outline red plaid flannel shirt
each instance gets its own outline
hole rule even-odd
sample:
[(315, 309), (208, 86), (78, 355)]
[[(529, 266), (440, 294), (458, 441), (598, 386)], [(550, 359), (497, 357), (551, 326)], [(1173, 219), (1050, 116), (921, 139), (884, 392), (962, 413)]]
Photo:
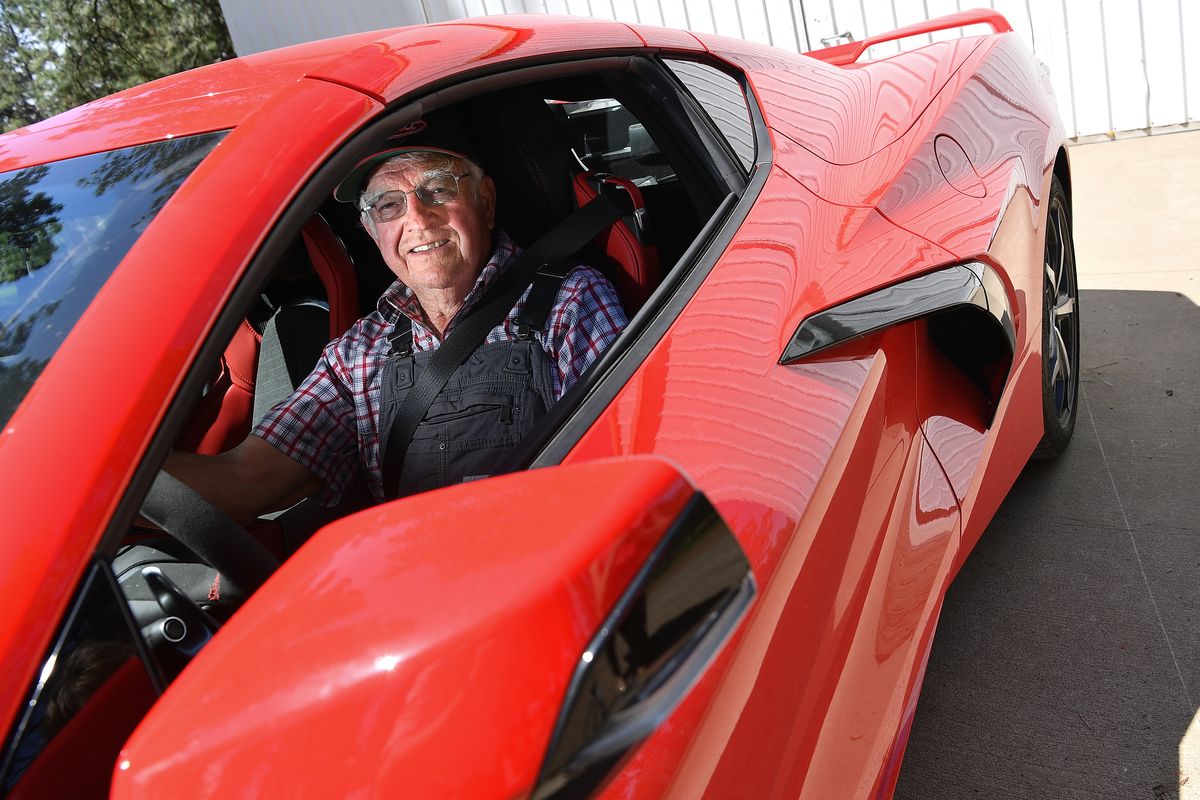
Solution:
[[(387, 339), (401, 313), (412, 321), (414, 352), (432, 351), (441, 343), (426, 323), (415, 295), (398, 280), (382, 296), (375, 310), (326, 347), (316, 367), (289, 398), (273, 408), (254, 429), (253, 435), (259, 436), (324, 480), (327, 489), (313, 499), (328, 505), (334, 505), (361, 469), (365, 470), (368, 486), (377, 498), (383, 498), (379, 419), (382, 368), (391, 349)], [(568, 273), (556, 296), (545, 328), (533, 335), (555, 365), (550, 374), (555, 398), (559, 398), (618, 335), (628, 321), (613, 287), (599, 271), (582, 264)], [(447, 336), (520, 251), (503, 231), (494, 252), (447, 330)], [(527, 296), (526, 292), (503, 322), (487, 334), (486, 343), (516, 339), (516, 321)]]

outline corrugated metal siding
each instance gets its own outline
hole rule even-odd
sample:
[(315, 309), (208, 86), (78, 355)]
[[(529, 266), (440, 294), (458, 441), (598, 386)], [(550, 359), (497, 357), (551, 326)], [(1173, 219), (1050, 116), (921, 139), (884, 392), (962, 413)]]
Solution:
[[(793, 0), (451, 0), (344, 0), (336, 4), (320, 0), (220, 0), (236, 50), (241, 54), (358, 31), (493, 14), (546, 13), (588, 16), (722, 34), (766, 43), (799, 52), (821, 47), (824, 39), (848, 32), (857, 40), (921, 20), (983, 5), (982, 0)], [(1190, 124), (1200, 105), (1200, 57), (1187, 58), (1189, 46), (1200, 43), (1200, 3), (1196, 0), (987, 0), (987, 5), (1003, 13), (1049, 69), (1067, 131), (1077, 136)], [(896, 50), (890, 44), (871, 54), (874, 58)], [(953, 32), (924, 39), (957, 35)]]

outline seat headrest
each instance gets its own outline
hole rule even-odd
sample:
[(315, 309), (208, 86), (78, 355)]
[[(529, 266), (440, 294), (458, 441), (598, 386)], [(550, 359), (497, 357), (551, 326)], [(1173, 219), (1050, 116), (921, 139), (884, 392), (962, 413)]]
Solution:
[(539, 93), (523, 87), (489, 95), (471, 102), (470, 113), (460, 117), (470, 120), (485, 169), (497, 185), (497, 221), (519, 245), (528, 247), (553, 225), (568, 216), (575, 208), (571, 191), (572, 159), (569, 141), (554, 113)]

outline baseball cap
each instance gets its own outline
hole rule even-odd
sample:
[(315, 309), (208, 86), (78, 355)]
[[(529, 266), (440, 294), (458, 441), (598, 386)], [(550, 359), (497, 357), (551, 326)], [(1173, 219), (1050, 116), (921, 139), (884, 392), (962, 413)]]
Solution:
[(337, 200), (349, 203), (356, 203), (375, 168), (392, 157), (405, 153), (423, 151), (443, 154), (472, 161), (479, 166), (478, 151), (470, 137), (451, 114), (443, 113), (439, 115), (428, 115), (407, 125), (387, 140), (385, 149), (370, 156), (358, 163), (336, 187), (334, 195)]

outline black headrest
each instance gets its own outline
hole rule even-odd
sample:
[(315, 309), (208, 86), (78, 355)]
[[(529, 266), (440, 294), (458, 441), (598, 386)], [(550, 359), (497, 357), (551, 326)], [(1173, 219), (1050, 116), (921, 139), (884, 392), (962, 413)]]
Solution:
[(470, 113), (460, 115), (460, 119), (469, 120), (485, 169), (497, 185), (497, 221), (520, 245), (528, 247), (544, 232), (571, 213), (575, 208), (571, 187), (573, 161), (569, 141), (558, 120), (539, 92), (523, 87), (492, 94), (470, 102)]

